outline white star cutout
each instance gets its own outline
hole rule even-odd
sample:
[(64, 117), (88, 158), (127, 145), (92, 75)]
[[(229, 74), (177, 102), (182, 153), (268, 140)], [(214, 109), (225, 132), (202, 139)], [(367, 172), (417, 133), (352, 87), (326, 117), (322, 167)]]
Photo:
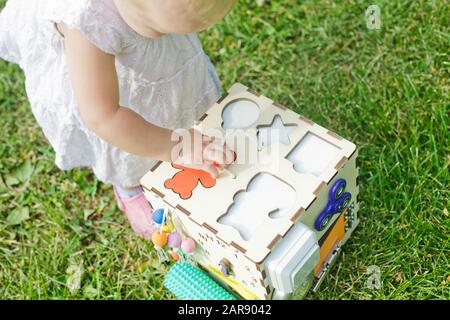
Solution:
[(289, 134), (295, 129), (297, 125), (291, 124), (285, 125), (279, 115), (276, 115), (273, 119), (271, 125), (264, 125), (258, 127), (258, 148), (266, 147), (272, 144), (272, 140), (278, 138), (279, 142), (285, 145), (289, 145), (290, 143)]

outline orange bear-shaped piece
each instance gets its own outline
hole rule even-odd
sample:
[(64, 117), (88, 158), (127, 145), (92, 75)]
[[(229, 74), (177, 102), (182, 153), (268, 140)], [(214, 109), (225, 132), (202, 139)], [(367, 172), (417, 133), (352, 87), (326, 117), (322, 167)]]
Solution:
[(193, 190), (197, 187), (199, 181), (206, 188), (210, 188), (216, 185), (216, 180), (207, 172), (202, 170), (194, 169), (182, 166), (183, 165), (172, 164), (172, 168), (173, 167), (182, 171), (177, 172), (172, 178), (165, 181), (164, 185), (167, 189), (171, 189), (180, 196), (183, 200), (189, 199), (192, 195)]

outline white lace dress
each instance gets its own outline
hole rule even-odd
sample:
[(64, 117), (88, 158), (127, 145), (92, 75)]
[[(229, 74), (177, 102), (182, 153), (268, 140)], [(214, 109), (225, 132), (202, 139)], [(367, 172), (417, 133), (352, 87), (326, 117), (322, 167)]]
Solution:
[(190, 127), (219, 96), (219, 83), (214, 69), (204, 52), (196, 34), (182, 35), (168, 35), (154, 39), (140, 36), (123, 21), (112, 0), (9, 0), (0, 15), (0, 57), (20, 65), (26, 76), (26, 89), (33, 114), (56, 153), (55, 163), (62, 170), (89, 165), (100, 181), (126, 186), (139, 185), (139, 180), (155, 162), (155, 160), (129, 154), (109, 144), (87, 128), (82, 122), (70, 83), (64, 50), (64, 40), (54, 27), (54, 22), (63, 22), (79, 30), (100, 49), (115, 56), (120, 88), (120, 104), (130, 108), (155, 125), (173, 129)]

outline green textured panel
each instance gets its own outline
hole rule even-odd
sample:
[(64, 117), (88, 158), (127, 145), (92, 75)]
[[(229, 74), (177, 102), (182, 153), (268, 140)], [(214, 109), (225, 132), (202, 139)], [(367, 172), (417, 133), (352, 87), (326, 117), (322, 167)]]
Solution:
[(236, 298), (200, 269), (186, 262), (176, 262), (170, 269), (165, 278), (164, 286), (180, 299), (185, 300), (236, 300)]

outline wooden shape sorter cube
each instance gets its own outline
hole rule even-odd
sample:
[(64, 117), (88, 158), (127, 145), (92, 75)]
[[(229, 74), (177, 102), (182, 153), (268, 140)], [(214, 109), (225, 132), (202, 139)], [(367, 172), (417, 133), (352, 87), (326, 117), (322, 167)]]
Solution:
[[(229, 147), (237, 153), (236, 161), (219, 178), (214, 179), (203, 172), (159, 161), (142, 179), (141, 183), (147, 198), (154, 208), (164, 208), (173, 214), (176, 224), (184, 234), (193, 238), (199, 244), (192, 258), (220, 283), (239, 297), (246, 299), (284, 299), (298, 293), (317, 288), (340, 249), (358, 223), (357, 149), (355, 145), (334, 133), (262, 95), (257, 94), (241, 84), (235, 84), (196, 123), (195, 128), (207, 135), (222, 136)], [(225, 264), (228, 272), (222, 272)]]

